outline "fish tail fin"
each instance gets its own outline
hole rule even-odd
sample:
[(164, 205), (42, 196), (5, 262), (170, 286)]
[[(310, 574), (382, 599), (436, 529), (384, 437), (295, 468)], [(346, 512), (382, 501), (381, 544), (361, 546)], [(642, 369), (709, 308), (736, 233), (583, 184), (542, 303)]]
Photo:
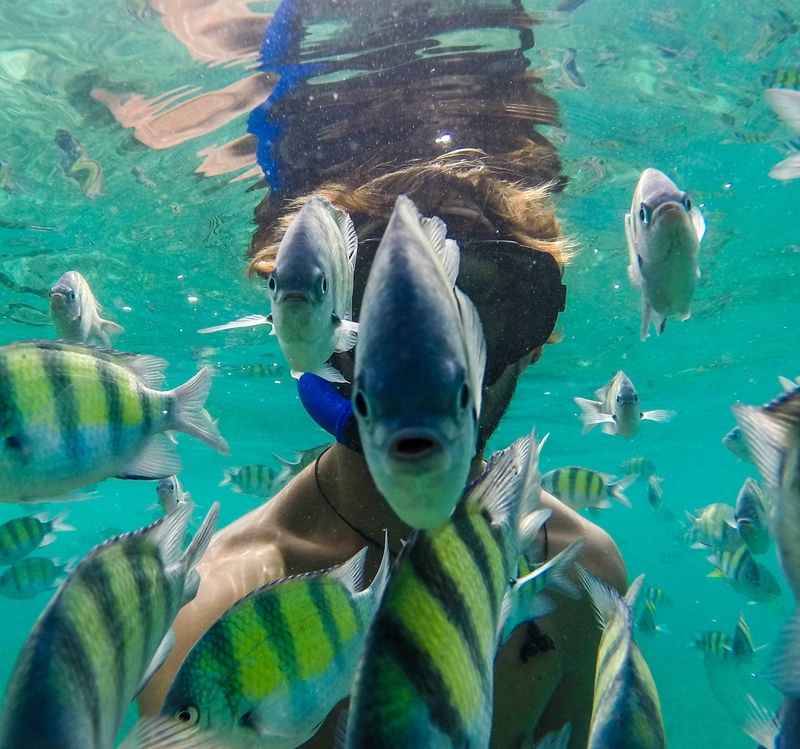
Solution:
[(576, 600), (581, 597), (577, 587), (569, 575), (579, 556), (585, 544), (586, 538), (578, 538), (553, 558), (540, 567), (537, 572), (541, 570), (546, 577), (546, 586)]
[(655, 474), (651, 474), (651, 475), (648, 479), (648, 483), (654, 494), (660, 501), (663, 495), (663, 490), (661, 486), (661, 482), (663, 479)]
[(223, 469), (223, 479), (219, 482), (218, 487), (221, 487), (233, 484), (233, 479), (234, 477), (233, 470)]
[[(183, 605), (194, 599), (200, 584), (200, 577), (195, 568), (205, 553), (215, 531), (219, 517), (220, 507), (219, 502), (214, 502), (199, 529), (180, 559), (185, 575)], [(194, 508), (194, 504), (186, 503), (185, 507), (189, 508), (189, 515)], [(179, 508), (173, 515), (179, 512)]]
[(171, 426), (199, 439), (223, 455), (230, 456), (230, 451), (228, 444), (220, 433), (216, 423), (204, 408), (211, 386), (211, 370), (205, 366), (200, 372), (184, 384), (170, 391), (175, 407), (175, 423)]
[(549, 732), (533, 749), (568, 749), (571, 733), (571, 723), (567, 722), (561, 730)]
[(629, 500), (624, 494), (624, 490), (630, 486), (636, 479), (635, 475), (631, 474), (608, 484), (608, 491), (612, 497), (625, 506), (630, 508), (632, 506)]
[(780, 486), (783, 466), (782, 456), (785, 451), (785, 446), (789, 438), (791, 423), (781, 414), (758, 407), (735, 404), (732, 409), (758, 469), (767, 485), (776, 488)]
[(76, 531), (75, 527), (64, 522), (69, 514), (69, 509), (65, 509), (57, 515), (50, 521), (51, 531)]

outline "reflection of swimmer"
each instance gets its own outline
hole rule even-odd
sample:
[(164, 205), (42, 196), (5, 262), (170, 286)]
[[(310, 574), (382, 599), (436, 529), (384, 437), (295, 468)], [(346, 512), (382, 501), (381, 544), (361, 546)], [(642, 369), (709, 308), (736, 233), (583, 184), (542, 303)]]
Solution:
[[(444, 5), (423, 6), (410, 0), (393, 1), (391, 22), (384, 2), (320, 4), (310, 0), (291, 0), (280, 5), (262, 45), (263, 72), (281, 71), (281, 86), (251, 117), (250, 130), (258, 137), (258, 157), (271, 189), (256, 211), (257, 228), (251, 244), (251, 272), (267, 277), (284, 232), (298, 210), (313, 194), (320, 194), (351, 215), (359, 238), (353, 297), (353, 320), (359, 320), (366, 282), (376, 250), (398, 196), (408, 194), (423, 216), (440, 216), (462, 251), (457, 284), (478, 309), (487, 345), (487, 363), (472, 478), (482, 471), (487, 443), (507, 410), (522, 372), (540, 357), (565, 301), (560, 271), (570, 254), (548, 195), (563, 185), (557, 152), (534, 126), (558, 124), (555, 102), (537, 90), (538, 79), (527, 70), (533, 20), (512, 1), (494, 4), (490, 14), (473, 0), (449, 12)], [(204, 560), (199, 594), (176, 621), (177, 641), (171, 657), (140, 696), (142, 713), (157, 712), (176, 669), (192, 644), (236, 599), (273, 579), (340, 564), (368, 544), (368, 577), (376, 572), (385, 528), (395, 556), (410, 533), (375, 487), (362, 454), (357, 422), (349, 417), (350, 385), (328, 383), (307, 375), (299, 381), (301, 400), (314, 418), (336, 436), (337, 442), (268, 502), (216, 535)], [(574, 601), (554, 593), (556, 613), (515, 630), (498, 655), (495, 667), (496, 694), (492, 747), (525, 746), (571, 720), (574, 746), (587, 746), (599, 632), (589, 599)], [(626, 583), (624, 565), (613, 541), (603, 531), (546, 493), (541, 501), (553, 514), (538, 536), (542, 557), (550, 559), (580, 537), (586, 540), (579, 562), (607, 584), (624, 593)], [(512, 40), (501, 48), (444, 43), (450, 34), (459, 39), (466, 28), (498, 32), (474, 37)], [(333, 711), (308, 747), (331, 747), (338, 711)], [(346, 380), (352, 381), (354, 352), (335, 355)]]
[(96, 196), (104, 194), (103, 170), (101, 164), (96, 160), (89, 157), (86, 148), (79, 142), (77, 138), (65, 130), (59, 129), (56, 134), (55, 141), (61, 152), (61, 166), (66, 176), (74, 180), (80, 187), (86, 197), (93, 200)]

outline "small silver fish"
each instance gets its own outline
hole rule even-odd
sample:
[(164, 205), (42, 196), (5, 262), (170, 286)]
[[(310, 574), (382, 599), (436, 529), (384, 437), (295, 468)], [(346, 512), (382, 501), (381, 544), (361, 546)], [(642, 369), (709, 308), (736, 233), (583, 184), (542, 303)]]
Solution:
[[(782, 88), (773, 88), (765, 90), (765, 97), (768, 104), (783, 122), (797, 132), (800, 132), (800, 91)], [(768, 174), (771, 178), (779, 180), (790, 180), (800, 177), (800, 154), (794, 154), (772, 167)]]
[(698, 260), (699, 244), (705, 234), (706, 226), (702, 215), (686, 193), (682, 191), (664, 174), (656, 169), (649, 168), (643, 171), (635, 190), (630, 213), (625, 215), (625, 227), (630, 259), (628, 274), (631, 284), (642, 292), (642, 315), (641, 340), (648, 336), (651, 319), (654, 318), (658, 336), (664, 332), (668, 316), (676, 316), (681, 320), (688, 319), (699, 275)]
[(315, 195), (301, 208), (288, 228), (280, 244), (268, 282), (272, 310), (269, 316), (251, 315), (224, 325), (201, 329), (200, 334), (270, 323), (295, 378), (306, 372), (314, 373), (332, 382), (345, 382), (344, 377), (327, 361), (333, 353), (351, 350), (355, 346), (359, 324), (352, 321), (353, 280), (358, 243), (358, 238), (349, 215), (322, 196)]
[(124, 332), (124, 328), (116, 323), (103, 319), (100, 315), (102, 308), (96, 299), (86, 279), (78, 271), (68, 271), (62, 275), (50, 291), (50, 316), (59, 339), (88, 343), (96, 342), (106, 348), (110, 347), (110, 336)]
[(185, 492), (177, 476), (175, 475), (159, 480), (156, 489), (158, 497), (157, 504), (166, 516), (173, 513), (178, 509), (180, 505), (185, 504), (191, 501), (191, 496), (189, 492)]
[(377, 251), (363, 297), (358, 355), (356, 359), (352, 400), (366, 459), (375, 484), (401, 519), (415, 528), (432, 528), (450, 517), (463, 490), (476, 449), (486, 351), (480, 319), (472, 302), (455, 284), (461, 257), (457, 245), (446, 237), (446, 225), (438, 218), (422, 218), (409, 197), (399, 196)]
[(734, 516), (739, 533), (742, 539), (753, 554), (763, 554), (768, 551), (771, 539), (768, 531), (769, 509), (769, 504), (760, 486), (752, 477), (747, 477), (737, 497)]
[(741, 460), (750, 463), (754, 463), (753, 457), (739, 426), (737, 425), (730, 430), (722, 439), (722, 443)]
[(673, 411), (661, 410), (641, 411), (638, 395), (632, 382), (623, 371), (618, 371), (609, 383), (596, 391), (597, 401), (577, 397), (573, 400), (582, 410), (580, 417), (584, 424), (583, 433), (587, 433), (598, 424), (603, 424), (603, 434), (618, 434), (626, 438), (632, 438), (637, 434), (642, 420), (650, 420), (662, 423), (667, 422), (675, 415)]

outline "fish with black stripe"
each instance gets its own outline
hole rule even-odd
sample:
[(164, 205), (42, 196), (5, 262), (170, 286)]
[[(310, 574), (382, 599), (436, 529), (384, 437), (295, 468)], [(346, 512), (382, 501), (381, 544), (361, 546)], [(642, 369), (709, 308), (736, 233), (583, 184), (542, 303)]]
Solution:
[(366, 548), (336, 568), (276, 580), (243, 598), (218, 619), (188, 653), (164, 701), (161, 715), (214, 734), (225, 743), (273, 749), (293, 749), (312, 737), (330, 711), (349, 693), (365, 637), (386, 582), (390, 559), (387, 543), (380, 568), (368, 589), (362, 589)]
[(234, 492), (248, 494), (253, 496), (265, 498), (273, 496), (275, 492), (274, 482), (275, 472), (271, 467), (261, 464), (249, 464), (249, 465), (227, 469), (223, 469), (223, 479), (218, 486), (230, 486)]
[(566, 466), (546, 473), (542, 478), (542, 488), (576, 511), (583, 509), (607, 509), (611, 507), (610, 497), (628, 507), (632, 506), (623, 491), (637, 479), (636, 475), (632, 474), (617, 480), (613, 476), (586, 468), (575, 466)]
[(69, 512), (65, 510), (51, 519), (47, 512), (15, 518), (0, 525), (0, 564), (8, 564), (23, 558), (33, 551), (37, 549), (48, 545), (56, 540), (55, 531), (75, 531), (74, 527), (64, 522)]
[(169, 654), (175, 638), (171, 625), (180, 608), (194, 598), (201, 580), (194, 568), (204, 553), (218, 520), (219, 505), (215, 503), (185, 553), (181, 553), (183, 537), (194, 506), (187, 504), (176, 512), (138, 531), (117, 536), (98, 546), (81, 561), (37, 620), (16, 662), (0, 712), (0, 747), (15, 749), (111, 749), (131, 701)]
[(57, 559), (53, 559), (41, 557), (29, 557), (14, 563), (0, 575), (0, 596), (12, 599), (24, 599), (31, 598), (43, 592), (57, 587), (63, 578), (67, 576), (73, 567), (75, 559), (62, 563)]
[(354, 682), (347, 728), (339, 732), (339, 741), (348, 749), (381, 747), (387, 749), (430, 747), (488, 747), (492, 722), (494, 661), (498, 649), (515, 624), (534, 618), (541, 606), (540, 596), (526, 593), (528, 586), (537, 592), (548, 586), (574, 596), (578, 594), (567, 575), (577, 547), (572, 546), (534, 571), (517, 579), (520, 552), (528, 547), (551, 512), (538, 509), (541, 477), (538, 468), (538, 447), (534, 436), (522, 439), (492, 457), (483, 475), (469, 486), (450, 519), (433, 529), (414, 531), (396, 563), (367, 637)]
[(646, 660), (633, 636), (635, 602), (644, 581), (643, 574), (632, 583), (625, 598), (601, 582), (580, 566), (578, 572), (590, 596), (603, 632), (598, 650), (593, 707), (589, 735), (588, 749), (666, 749), (666, 742), (662, 714), (656, 686)]
[(163, 433), (174, 429), (194, 436), (226, 456), (229, 447), (204, 407), (211, 383), (210, 373), (206, 368), (185, 384), (169, 391), (153, 390), (116, 354), (76, 344), (32, 341), (0, 346), (0, 502), (30, 502), (62, 496), (75, 489), (110, 478), (161, 479), (177, 473), (183, 467), (172, 443)]

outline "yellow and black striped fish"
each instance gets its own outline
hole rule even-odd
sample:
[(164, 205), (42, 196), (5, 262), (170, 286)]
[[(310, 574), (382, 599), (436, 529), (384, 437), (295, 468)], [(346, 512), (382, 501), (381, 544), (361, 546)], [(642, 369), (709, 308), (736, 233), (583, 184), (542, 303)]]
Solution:
[(74, 531), (74, 527), (65, 523), (69, 510), (64, 510), (50, 520), (47, 512), (15, 518), (0, 525), (0, 564), (7, 564), (23, 558), (33, 551), (49, 544), (56, 540), (55, 531)]
[(733, 658), (733, 642), (731, 637), (723, 632), (715, 631), (706, 631), (699, 634), (695, 639), (694, 644), (704, 655), (724, 659), (729, 659)]
[(14, 563), (0, 575), (0, 596), (13, 599), (22, 599), (31, 598), (47, 590), (57, 587), (61, 578), (66, 577), (74, 564), (74, 559), (62, 564), (59, 560), (40, 557), (29, 557)]
[(451, 518), (436, 528), (414, 531), (393, 569), (387, 587), (368, 634), (354, 684), (345, 742), (346, 749), (488, 746), (492, 719), (494, 659), (498, 648), (515, 623), (534, 618), (538, 595), (529, 599), (523, 592), (530, 583), (540, 591), (547, 576), (549, 585), (573, 594), (575, 585), (566, 576), (572, 562), (572, 547), (530, 574), (516, 580), (520, 551), (528, 546), (550, 512), (538, 509), (540, 482), (537, 445), (534, 437), (522, 439), (492, 458), (484, 474), (467, 489)]
[(716, 568), (707, 577), (726, 579), (733, 589), (751, 600), (766, 604), (777, 611), (782, 611), (781, 592), (780, 586), (770, 570), (756, 561), (744, 543), (733, 552), (721, 551), (707, 558)]
[(36, 746), (63, 749), (111, 749), (131, 701), (167, 657), (175, 640), (171, 625), (180, 608), (195, 597), (200, 580), (194, 568), (207, 548), (218, 518), (219, 506), (215, 503), (185, 553), (181, 554), (182, 541), (194, 506), (187, 504), (171, 515), (137, 532), (120, 535), (96, 547), (80, 562), (36, 622), (16, 662), (0, 712), (0, 745), (6, 749), (31, 749)]
[(760, 78), (762, 85), (766, 88), (786, 88), (800, 90), (800, 69), (776, 69), (761, 74)]
[(606, 586), (583, 568), (578, 567), (579, 574), (591, 598), (603, 631), (598, 650), (593, 707), (589, 735), (588, 749), (666, 749), (665, 733), (659, 698), (654, 680), (644, 657), (633, 637), (634, 614), (633, 607), (644, 580), (643, 574), (633, 582), (625, 598)]
[(219, 487), (230, 485), (234, 492), (248, 494), (253, 496), (265, 498), (273, 496), (275, 492), (274, 482), (275, 472), (271, 467), (261, 464), (252, 464), (244, 466), (223, 470), (223, 480), (219, 483)]
[(615, 477), (586, 468), (575, 466), (568, 466), (550, 471), (542, 477), (542, 488), (547, 491), (574, 510), (587, 509), (607, 509), (611, 507), (610, 497), (630, 508), (630, 502), (624, 494), (624, 490), (637, 479), (636, 473), (614, 481)]
[[(204, 406), (210, 387), (210, 372), (204, 369), (188, 382), (171, 391), (155, 391), (126, 364), (136, 356), (110, 353), (87, 346), (56, 341), (29, 341), (0, 346), (0, 502), (27, 502), (62, 496), (69, 492), (114, 476), (124, 478), (161, 479), (179, 472), (182, 466), (173, 445), (163, 432), (176, 429), (196, 437), (223, 454), (229, 454), (228, 446)], [(145, 365), (140, 368), (150, 381), (162, 376)]]

